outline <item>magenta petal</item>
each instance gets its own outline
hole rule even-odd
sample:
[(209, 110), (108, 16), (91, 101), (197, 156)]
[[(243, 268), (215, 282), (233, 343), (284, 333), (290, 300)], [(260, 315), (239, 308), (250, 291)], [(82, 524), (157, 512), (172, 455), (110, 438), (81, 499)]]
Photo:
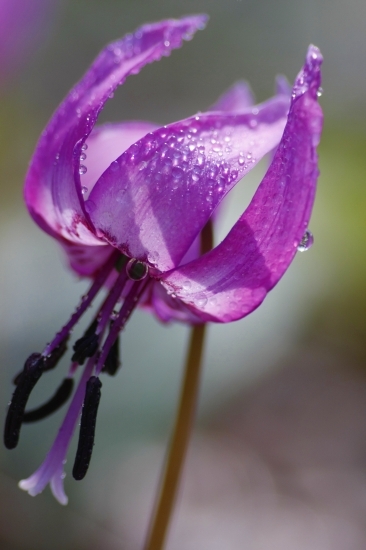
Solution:
[(313, 203), (318, 173), (316, 146), (319, 141), (322, 124), (322, 111), (317, 102), (317, 93), (320, 85), (322, 57), (318, 49), (313, 46), (309, 48), (304, 67), (295, 82), (287, 125), (273, 160), (250, 205), (222, 243), (206, 255), (163, 276), (162, 280), (167, 288), (192, 307), (202, 319), (226, 322), (242, 318), (256, 308), (285, 272), (295, 255), (299, 243), (308, 225)]
[(169, 295), (166, 290), (160, 283), (155, 282), (149, 286), (139, 305), (144, 309), (152, 313), (154, 313), (157, 318), (164, 323), (168, 323), (172, 321), (176, 321), (191, 324), (197, 324), (202, 323), (200, 316), (195, 314), (185, 303), (178, 299), (173, 295)]
[(113, 252), (114, 248), (107, 244), (102, 242), (98, 245), (90, 245), (88, 246), (63, 239), (64, 240), (59, 241), (67, 256), (69, 263), (69, 267), (79, 275), (84, 276), (93, 277), (96, 273), (107, 261), (110, 256)]
[(230, 189), (267, 153), (279, 143), (286, 122), (289, 100), (284, 96), (278, 96), (263, 104), (239, 114), (221, 113), (207, 113), (178, 122), (148, 134), (119, 157), (100, 178), (90, 195), (87, 204), (91, 220), (99, 236), (130, 256), (145, 260), (162, 272), (179, 265), (180, 261), (215, 209)]
[(83, 165), (87, 168), (87, 172), (82, 176), (82, 192), (84, 200), (87, 200), (89, 194), (100, 177), (110, 164), (133, 144), (144, 136), (149, 132), (156, 130), (159, 126), (150, 122), (140, 121), (129, 121), (120, 123), (110, 123), (95, 127), (87, 139), (87, 150), (85, 153), (86, 158), (82, 161)]
[(235, 112), (244, 110), (254, 105), (254, 96), (249, 84), (245, 81), (238, 81), (230, 88), (210, 107), (209, 111), (216, 111)]
[(197, 29), (204, 27), (206, 16), (193, 16), (175, 20), (170, 20), (143, 26), (135, 32), (107, 46), (96, 59), (82, 80), (77, 84), (57, 110), (42, 135), (38, 144), (30, 166), (25, 185), (25, 199), (30, 212), (34, 219), (46, 231), (56, 237), (61, 236), (69, 240), (86, 244), (96, 244), (96, 239), (92, 233), (84, 207), (79, 170), (83, 144), (93, 128), (100, 111), (117, 86), (123, 83), (127, 76), (137, 73), (145, 65), (169, 54), (172, 49), (180, 47), (183, 39), (189, 39)]

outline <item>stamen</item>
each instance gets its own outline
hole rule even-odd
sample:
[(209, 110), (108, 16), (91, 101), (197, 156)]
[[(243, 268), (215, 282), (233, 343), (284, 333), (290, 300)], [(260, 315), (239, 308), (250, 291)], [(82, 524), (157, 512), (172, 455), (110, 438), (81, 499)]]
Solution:
[[(70, 336), (67, 336), (64, 341), (59, 344), (47, 357), (43, 356), (43, 371), (50, 370), (54, 368), (67, 350), (67, 342)], [(18, 385), (19, 382), (23, 374), (24, 369), (14, 377), (13, 382), (14, 385)]]
[(60, 345), (70, 333), (72, 329), (90, 305), (104, 284), (113, 269), (115, 269), (115, 265), (120, 253), (116, 252), (110, 256), (106, 263), (99, 271), (94, 281), (86, 295), (83, 298), (81, 303), (68, 322), (61, 330), (50, 344), (48, 344), (43, 352), (43, 356), (49, 356), (55, 348)]
[(63, 380), (61, 385), (56, 392), (50, 399), (50, 400), (41, 406), (33, 410), (24, 412), (22, 423), (29, 423), (37, 421), (42, 419), (50, 415), (61, 407), (67, 401), (70, 396), (72, 392), (73, 386), (73, 381), (70, 377)]
[(50, 370), (54, 368), (56, 366), (67, 350), (67, 343), (69, 339), (69, 333), (60, 344), (52, 350), (52, 352), (44, 358), (44, 369), (42, 370)]
[(133, 284), (124, 300), (123, 304), (116, 318), (111, 326), (110, 330), (101, 350), (95, 369), (97, 375), (100, 373), (105, 363), (110, 350), (114, 344), (117, 338), (119, 333), (123, 328), (137, 304), (149, 282), (150, 278), (145, 278), (144, 280), (136, 282)]
[(120, 358), (119, 360), (120, 352), (120, 347), (119, 338), (118, 336), (110, 349), (106, 358), (102, 371), (112, 376), (114, 376), (121, 365)]
[(91, 376), (87, 383), (84, 402), (82, 412), (78, 445), (76, 456), (72, 473), (75, 480), (80, 480), (84, 478), (87, 472), (90, 462), (94, 443), (96, 420), (101, 393), (100, 389), (102, 384), (97, 376)]
[(8, 449), (12, 449), (17, 446), (24, 413), (27, 402), (31, 392), (42, 374), (44, 363), (44, 359), (40, 353), (33, 353), (27, 360), (25, 364), (24, 369), (20, 376), (9, 406), (5, 423), (4, 438), (4, 444)]
[(76, 341), (73, 347), (74, 353), (72, 356), (71, 360), (80, 364), (81, 365), (84, 363), (87, 357), (92, 357), (96, 352), (98, 348), (98, 344), (99, 338), (95, 333), (87, 334), (88, 330), (84, 336)]

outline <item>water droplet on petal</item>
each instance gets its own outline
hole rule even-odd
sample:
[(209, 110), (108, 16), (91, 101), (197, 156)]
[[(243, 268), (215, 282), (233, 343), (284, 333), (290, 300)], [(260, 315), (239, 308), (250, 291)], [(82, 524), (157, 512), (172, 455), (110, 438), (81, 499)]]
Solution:
[(84, 185), (81, 189), (81, 193), (84, 195), (88, 192), (88, 188), (85, 186)]
[(189, 280), (185, 280), (187, 281), (184, 281), (182, 285), (183, 289), (188, 290), (190, 287), (191, 289), (191, 282)]
[(317, 97), (321, 97), (323, 93), (323, 88), (321, 87), (319, 87), (317, 91)]
[(93, 201), (89, 200), (87, 200), (84, 205), (84, 206), (86, 210), (89, 214), (92, 214), (95, 209), (96, 209), (96, 205)]
[(85, 153), (81, 153), (79, 159), (80, 157), (80, 161), (85, 161), (85, 160), (87, 157)]
[(314, 238), (312, 233), (308, 230), (306, 230), (306, 231), (300, 242), (297, 247), (298, 252), (304, 252), (308, 250), (312, 246), (314, 242)]
[(130, 279), (135, 281), (139, 281), (143, 279), (147, 276), (148, 272), (148, 268), (147, 264), (143, 262), (133, 258), (131, 259), (130, 259), (126, 266), (126, 271), (127, 275)]
[(196, 302), (199, 307), (203, 307), (207, 304), (208, 300), (208, 298), (203, 294), (201, 294), (196, 297)]
[(79, 168), (79, 174), (82, 175), (86, 173), (87, 171), (87, 167), (84, 165), (80, 165)]
[(85, 151), (89, 148), (88, 147), (87, 143), (85, 143), (81, 146), (81, 150), (84, 151)]
[(172, 177), (177, 180), (181, 179), (183, 177), (184, 171), (179, 167), (177, 166), (172, 169)]

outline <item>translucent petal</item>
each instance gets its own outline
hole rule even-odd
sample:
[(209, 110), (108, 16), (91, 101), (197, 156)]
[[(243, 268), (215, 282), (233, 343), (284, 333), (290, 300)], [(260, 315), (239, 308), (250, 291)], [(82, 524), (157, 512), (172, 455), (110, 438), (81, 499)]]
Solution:
[(298, 245), (308, 225), (313, 203), (318, 175), (318, 168), (316, 148), (319, 142), (322, 124), (322, 111), (316, 99), (321, 77), (320, 70), (322, 58), (318, 49), (313, 46), (308, 51), (305, 64), (294, 84), (291, 105), (287, 123), (282, 138), (272, 162), (249, 206), (222, 243), (207, 254), (162, 276), (162, 281), (168, 290), (191, 306), (194, 312), (204, 320), (223, 322), (235, 320), (243, 317), (255, 309), (287, 270), (296, 253)]

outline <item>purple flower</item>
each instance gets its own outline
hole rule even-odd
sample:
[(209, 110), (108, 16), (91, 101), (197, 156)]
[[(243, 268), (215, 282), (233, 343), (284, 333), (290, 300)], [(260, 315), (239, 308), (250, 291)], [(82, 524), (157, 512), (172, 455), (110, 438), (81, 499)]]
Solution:
[[(30, 422), (51, 413), (68, 398), (72, 389), (72, 377), (78, 365), (86, 364), (73, 400), (51, 450), (40, 468), (19, 486), (36, 495), (50, 482), (53, 493), (62, 504), (68, 502), (63, 487), (63, 464), (69, 443), (83, 404), (79, 442), (73, 473), (77, 480), (85, 476), (90, 460), (101, 384), (98, 377), (102, 370), (114, 375), (118, 367), (118, 336), (138, 302), (153, 310), (161, 320), (176, 319), (192, 323), (233, 321), (242, 318), (258, 307), (289, 266), (306, 233), (313, 202), (318, 173), (316, 147), (321, 133), (322, 113), (317, 101), (322, 57), (317, 47), (311, 46), (291, 92), (284, 81), (279, 80), (277, 96), (254, 107), (249, 89), (242, 82), (230, 89), (211, 110), (161, 128), (146, 122), (119, 123), (93, 128), (99, 113), (107, 100), (128, 75), (137, 73), (145, 64), (157, 60), (179, 46), (205, 24), (206, 16), (194, 16), (144, 26), (104, 49), (83, 78), (56, 111), (41, 137), (31, 163), (25, 185), (25, 199), (31, 215), (41, 228), (60, 242), (69, 257), (70, 265), (78, 274), (92, 278), (92, 285), (70, 320), (41, 354), (31, 354), (17, 380), (17, 386), (9, 408), (4, 441), (9, 448), (16, 447), (22, 422)], [(249, 206), (222, 242), (206, 254), (200, 255), (199, 240), (201, 232), (229, 191), (264, 155), (273, 150), (272, 161)], [(65, 351), (71, 330), (105, 284), (109, 293), (86, 333), (75, 343), (69, 375), (53, 398), (39, 409), (25, 412), (26, 402), (33, 387), (44, 371), (54, 367)]]

